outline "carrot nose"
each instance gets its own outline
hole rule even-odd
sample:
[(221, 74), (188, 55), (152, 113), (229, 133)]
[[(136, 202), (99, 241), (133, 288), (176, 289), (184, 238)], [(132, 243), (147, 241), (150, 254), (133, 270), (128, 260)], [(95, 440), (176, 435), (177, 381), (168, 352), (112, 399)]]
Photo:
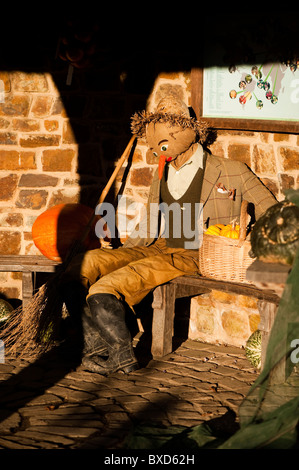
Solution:
[(159, 180), (161, 180), (163, 176), (164, 166), (165, 168), (166, 161), (169, 162), (171, 161), (171, 157), (166, 157), (165, 155), (161, 155), (159, 161), (158, 171), (159, 173)]

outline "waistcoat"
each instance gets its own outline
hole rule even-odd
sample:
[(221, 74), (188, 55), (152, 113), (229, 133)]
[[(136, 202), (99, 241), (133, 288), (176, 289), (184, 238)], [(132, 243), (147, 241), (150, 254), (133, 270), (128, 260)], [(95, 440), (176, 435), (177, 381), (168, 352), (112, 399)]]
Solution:
[(204, 173), (204, 169), (199, 168), (185, 193), (179, 199), (175, 199), (168, 190), (167, 179), (167, 171), (164, 172), (161, 182), (160, 192), (161, 200), (161, 213), (164, 214), (165, 220), (165, 234), (163, 235), (166, 239), (167, 246), (175, 248), (188, 248), (187, 242), (194, 242), (192, 249), (199, 248), (196, 245), (196, 232), (195, 228), (198, 221), (199, 211), (199, 205)]

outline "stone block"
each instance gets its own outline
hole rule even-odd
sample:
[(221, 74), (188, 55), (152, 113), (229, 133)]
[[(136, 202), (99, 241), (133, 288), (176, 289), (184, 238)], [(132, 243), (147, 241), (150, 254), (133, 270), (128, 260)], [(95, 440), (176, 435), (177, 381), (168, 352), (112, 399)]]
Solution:
[(144, 186), (148, 187), (151, 184), (153, 176), (153, 170), (154, 169), (145, 167), (146, 168), (136, 168), (131, 170), (131, 176), (130, 181), (131, 185), (136, 186)]
[(61, 137), (58, 135), (28, 135), (30, 136), (25, 136), (20, 138), (20, 143), (21, 147), (34, 148), (48, 146), (59, 146)]
[(12, 231), (0, 231), (0, 253), (3, 254), (8, 255), (19, 254), (21, 246), (21, 234), (20, 232)]
[(267, 143), (269, 142), (269, 138), (271, 134), (269, 133), (263, 132), (261, 132), (257, 134), (257, 137), (259, 137), (261, 142)]
[(10, 212), (12, 210), (8, 208), (6, 214), (3, 209), (3, 213), (0, 213), (0, 226), (3, 227), (19, 227), (23, 225), (23, 218), (22, 214)]
[(18, 200), (16, 202), (16, 207), (27, 209), (31, 209), (38, 210), (46, 206), (47, 196), (48, 196), (48, 192), (44, 190), (21, 190), (19, 194)]
[[(10, 299), (17, 299), (21, 298), (21, 288), (19, 287), (1, 287), (0, 293), (3, 294), (4, 294), (5, 298)], [(19, 252), (15, 253), (10, 253), (13, 254), (19, 254)], [(10, 254), (5, 252), (1, 254)]]
[(22, 272), (11, 272), (10, 274), (10, 278), (14, 280), (22, 280)]
[(255, 145), (253, 151), (253, 163), (255, 171), (259, 174), (277, 175), (276, 161), (273, 148), (272, 146), (263, 144), (264, 145)]
[(14, 72), (11, 76), (12, 83), (14, 91), (25, 92), (48, 92), (48, 85), (47, 80), (45, 75), (37, 73)]
[(9, 127), (10, 125), (10, 121), (6, 119), (2, 118), (0, 118), (0, 129), (5, 129)]
[(35, 156), (35, 152), (21, 152), (14, 150), (0, 150), (0, 170), (31, 170), (36, 169)]
[(239, 305), (242, 307), (253, 309), (258, 309), (258, 301), (256, 298), (242, 295), (238, 295), (237, 297), (236, 295), (236, 300), (238, 300)]
[(228, 146), (228, 156), (230, 159), (240, 161), (250, 166), (251, 164), (251, 160), (250, 145), (244, 144), (232, 144)]
[(16, 133), (8, 132), (0, 132), (0, 145), (16, 145), (17, 143), (17, 135)]
[(58, 178), (49, 175), (43, 174), (23, 174), (20, 179), (19, 183), (19, 187), (41, 187), (52, 186), (56, 186), (58, 181)]
[(54, 191), (49, 202), (50, 207), (58, 204), (67, 203), (79, 203), (80, 201), (80, 187), (76, 188), (72, 188)]
[(274, 134), (273, 137), (274, 142), (290, 141), (289, 140), (290, 135), (288, 134)]
[(51, 115), (51, 110), (53, 102), (53, 98), (50, 96), (39, 96), (35, 98), (31, 108), (31, 114), (36, 117), (43, 118), (41, 117), (46, 117)]
[(142, 152), (138, 149), (137, 148), (134, 152), (132, 159), (132, 162), (135, 163), (139, 163), (143, 161)]
[(291, 147), (280, 147), (279, 152), (279, 154), (281, 158), (281, 163), (283, 168), (287, 173), (287, 171), (298, 170), (299, 168), (299, 151), (297, 148)]
[(50, 171), (54, 172), (61, 171), (71, 171), (73, 161), (75, 157), (75, 151), (71, 149), (58, 149), (54, 150), (43, 150), (42, 161), (43, 171)]
[(223, 312), (221, 318), (222, 326), (228, 336), (234, 338), (238, 338), (242, 340), (246, 340), (248, 338), (249, 334), (248, 316), (244, 312), (240, 311), (228, 310)]
[(175, 94), (175, 95), (179, 96), (180, 99), (184, 100), (184, 92), (183, 88), (180, 84), (176, 84), (161, 82), (161, 83), (158, 87), (155, 94), (155, 105), (162, 99), (170, 94)]
[(287, 189), (291, 189), (294, 188), (295, 184), (295, 182), (294, 177), (286, 174), (278, 174), (278, 178), (280, 185), (281, 192)]
[(209, 146), (209, 149), (213, 155), (219, 156), (221, 157), (225, 157), (225, 151), (222, 143), (220, 142), (216, 142)]
[(200, 306), (204, 305), (211, 306), (211, 298), (212, 294), (210, 293), (206, 293), (208, 294), (203, 294), (198, 296), (194, 298), (194, 301)]
[(0, 201), (7, 201), (12, 199), (17, 186), (18, 179), (17, 175), (12, 174), (7, 176), (0, 178)]
[(212, 292), (211, 296), (212, 300), (222, 303), (226, 303), (230, 304), (236, 302), (237, 297), (236, 295), (225, 292), (219, 291), (212, 291)]
[(40, 123), (38, 120), (32, 119), (20, 119), (14, 118), (12, 121), (12, 129), (17, 131), (24, 132), (32, 132), (39, 131), (40, 129)]
[(59, 122), (56, 120), (44, 120), (44, 126), (46, 131), (50, 132), (54, 132), (54, 131), (58, 130), (59, 126)]
[(198, 332), (207, 334), (211, 335), (214, 333), (215, 325), (215, 320), (214, 311), (211, 306), (202, 306), (199, 308), (194, 308), (194, 303), (191, 309), (190, 314), (190, 326), (189, 328), (191, 337), (193, 333), (193, 338), (195, 338)]
[(25, 95), (13, 95), (5, 97), (5, 102), (0, 104), (0, 116), (28, 116), (31, 100), (29, 96)]

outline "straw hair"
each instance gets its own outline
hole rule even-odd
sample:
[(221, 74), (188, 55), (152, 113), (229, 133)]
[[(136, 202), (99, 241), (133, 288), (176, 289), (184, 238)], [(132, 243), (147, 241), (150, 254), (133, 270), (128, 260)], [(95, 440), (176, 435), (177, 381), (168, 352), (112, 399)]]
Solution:
[(146, 111), (136, 112), (131, 119), (131, 132), (138, 137), (144, 138), (146, 135), (146, 128), (149, 123), (167, 123), (171, 126), (179, 126), (186, 130), (188, 128), (194, 130), (200, 143), (203, 144), (207, 139), (209, 132), (208, 124), (204, 121), (199, 121), (192, 117), (190, 117), (190, 113), (188, 108), (184, 102), (178, 98), (172, 95), (163, 98), (159, 103), (155, 111), (151, 112)]

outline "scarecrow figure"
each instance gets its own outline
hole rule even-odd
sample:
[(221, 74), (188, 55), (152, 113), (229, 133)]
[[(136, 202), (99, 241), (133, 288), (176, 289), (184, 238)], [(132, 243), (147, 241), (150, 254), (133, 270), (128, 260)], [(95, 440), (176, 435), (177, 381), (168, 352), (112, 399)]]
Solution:
[[(102, 248), (89, 251), (76, 257), (67, 270), (62, 288), (65, 301), (70, 311), (76, 312), (83, 324), (84, 346), (82, 364), (88, 370), (105, 375), (117, 371), (128, 373), (139, 367), (132, 347), (131, 336), (125, 321), (126, 304), (131, 307), (137, 304), (154, 288), (179, 276), (199, 274), (198, 259), (199, 236), (196, 240), (198, 217), (196, 207), (201, 207), (201, 218), (204, 228), (217, 223), (228, 224), (235, 218), (240, 218), (241, 203), (243, 199), (254, 204), (256, 219), (277, 201), (244, 163), (213, 156), (202, 148), (208, 134), (207, 125), (191, 117), (188, 108), (180, 99), (172, 95), (160, 101), (155, 112), (136, 113), (132, 118), (132, 132), (138, 137), (145, 137), (149, 147), (157, 159), (158, 166), (150, 189), (146, 215), (122, 247), (116, 249)], [(190, 230), (182, 230), (177, 237), (177, 227), (184, 222), (185, 209), (189, 210)], [(179, 209), (174, 217), (170, 211), (165, 215), (165, 208), (170, 208), (174, 202)]]

